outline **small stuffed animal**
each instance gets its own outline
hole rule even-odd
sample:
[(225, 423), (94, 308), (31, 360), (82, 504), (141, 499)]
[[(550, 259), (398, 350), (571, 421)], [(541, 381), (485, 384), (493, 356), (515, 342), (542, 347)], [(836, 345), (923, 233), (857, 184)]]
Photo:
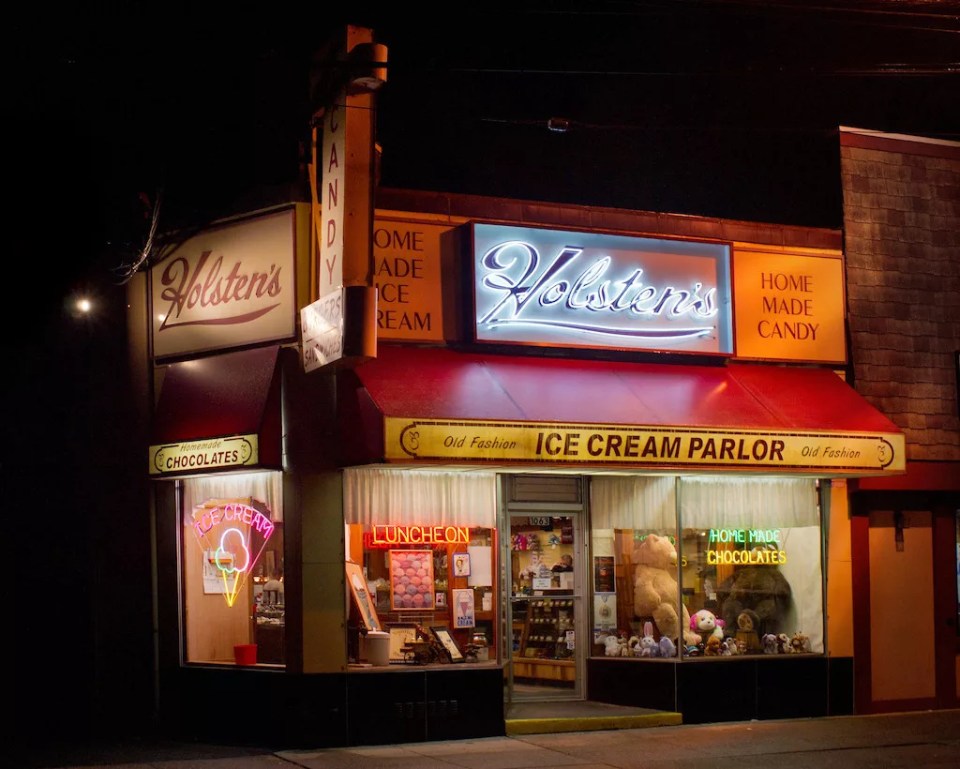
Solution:
[(604, 652), (605, 656), (615, 657), (620, 656), (620, 643), (618, 635), (608, 635), (603, 640), (605, 650)]
[(753, 653), (761, 651), (761, 645), (758, 631), (760, 623), (759, 616), (752, 610), (748, 609), (744, 609), (737, 615), (737, 625), (736, 638), (744, 642), (744, 644), (749, 652)]
[(677, 654), (677, 648), (673, 641), (668, 637), (662, 636), (658, 644), (660, 653), (659, 656), (666, 658), (674, 658)]
[(722, 652), (723, 656), (735, 656), (741, 654), (740, 645), (742, 643), (733, 637), (728, 637), (723, 642), (723, 650)]
[(710, 610), (702, 609), (692, 614), (690, 622), (690, 628), (694, 633), (699, 635), (704, 643), (711, 637), (715, 637), (719, 640), (722, 640), (724, 635), (723, 630), (725, 624), (724, 620), (717, 618)]
[(656, 657), (660, 656), (660, 647), (654, 637), (652, 622), (648, 621), (644, 623), (643, 635), (639, 640), (637, 647), (633, 650), (636, 656), (647, 657)]
[(807, 635), (799, 631), (794, 634), (790, 640), (788, 648), (789, 653), (804, 653), (809, 651), (809, 639)]
[(782, 654), (787, 653), (790, 645), (790, 638), (784, 633), (778, 633), (776, 636), (776, 645), (778, 654)]
[(763, 651), (766, 654), (777, 654), (777, 635), (770, 633), (764, 635), (762, 639)]
[(710, 635), (707, 639), (704, 645), (704, 656), (720, 656), (722, 643), (721, 639), (715, 635)]

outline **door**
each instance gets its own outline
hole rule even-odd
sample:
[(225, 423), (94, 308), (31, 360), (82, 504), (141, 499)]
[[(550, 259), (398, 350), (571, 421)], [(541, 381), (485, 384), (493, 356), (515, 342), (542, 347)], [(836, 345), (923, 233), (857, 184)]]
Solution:
[(557, 699), (582, 699), (586, 651), (589, 647), (584, 622), (583, 593), (588, 580), (582, 523), (583, 515), (576, 512), (542, 511), (508, 512), (509, 532), (505, 532), (503, 562), (508, 567), (503, 584), (507, 607), (505, 635), (507, 650), (505, 670), (506, 702)]

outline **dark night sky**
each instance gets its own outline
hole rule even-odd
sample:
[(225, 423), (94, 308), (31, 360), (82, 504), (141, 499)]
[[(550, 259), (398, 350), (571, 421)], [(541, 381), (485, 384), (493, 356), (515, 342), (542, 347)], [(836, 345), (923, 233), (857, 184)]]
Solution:
[[(645, 2), (527, 2), (470, 4), (428, 13), (382, 11), (393, 4), (352, 3), (350, 13), (331, 11), (327, 2), (312, 10), (266, 12), (264, 4), (121, 4), (109, 14), (80, 10), (13, 19), (5, 59), (5, 121), (20, 139), (7, 147), (8, 163), (20, 166), (13, 180), (34, 201), (56, 200), (57, 221), (64, 223), (56, 258), (65, 281), (80, 267), (110, 268), (136, 252), (147, 234), (137, 193), (163, 191), (163, 225), (227, 211), (251, 189), (296, 180), (309, 117), (307, 61), (332, 32), (348, 22), (372, 28), (390, 52), (390, 75), (378, 102), (378, 138), (383, 148), (382, 182), (388, 185), (831, 227), (840, 225), (836, 127), (846, 125), (960, 140), (960, 3), (907, 0), (827, 2), (744, 2), (700, 0), (652, 0)], [(551, 116), (571, 121), (566, 134), (547, 130)]]

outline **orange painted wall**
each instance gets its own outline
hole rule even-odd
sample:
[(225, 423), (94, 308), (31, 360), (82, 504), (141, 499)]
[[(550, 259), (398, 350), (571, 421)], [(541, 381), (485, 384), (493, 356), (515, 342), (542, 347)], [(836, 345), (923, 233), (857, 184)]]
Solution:
[(874, 701), (929, 698), (936, 694), (935, 664), (932, 551), (932, 518), (929, 512), (904, 512), (904, 546), (901, 552), (896, 551), (893, 512), (875, 512), (870, 515), (869, 545), (870, 551), (870, 589), (872, 694)]

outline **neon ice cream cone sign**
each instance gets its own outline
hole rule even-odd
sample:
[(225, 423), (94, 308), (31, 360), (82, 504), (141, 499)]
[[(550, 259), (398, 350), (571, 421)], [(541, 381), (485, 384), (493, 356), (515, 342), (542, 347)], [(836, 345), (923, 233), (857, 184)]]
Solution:
[(274, 531), (275, 526), (269, 517), (269, 510), (264, 513), (248, 504), (237, 502), (221, 502), (215, 505), (209, 502), (194, 509), (192, 527), (203, 553), (204, 591), (223, 594), (228, 606), (232, 607)]

